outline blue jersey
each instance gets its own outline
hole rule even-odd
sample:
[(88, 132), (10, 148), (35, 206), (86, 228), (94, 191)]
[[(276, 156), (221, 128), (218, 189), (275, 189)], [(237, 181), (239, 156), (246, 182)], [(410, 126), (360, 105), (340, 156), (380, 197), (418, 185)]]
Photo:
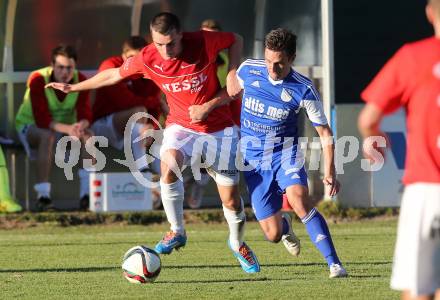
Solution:
[[(283, 144), (288, 139), (296, 145), (298, 138), (298, 130), (297, 121), (300, 109), (304, 108), (313, 125), (325, 125), (327, 122), (319, 96), (312, 84), (310, 80), (292, 69), (288, 76), (282, 80), (276, 81), (271, 79), (268, 73), (264, 60), (260, 59), (249, 59), (242, 63), (237, 72), (238, 79), (244, 91), (242, 102), (241, 119), (241, 131), (242, 141), (247, 144), (243, 153), (246, 157), (250, 155), (255, 156), (261, 155), (265, 150), (265, 144), (272, 143), (273, 152), (281, 151)], [(255, 142), (250, 143), (248, 137), (257, 138), (261, 143)]]
[(241, 119), (241, 151), (244, 158), (245, 166), (251, 166), (244, 173), (255, 214), (258, 220), (262, 220), (272, 216), (280, 210), (282, 202), (281, 195), (289, 186), (296, 185), (307, 186), (307, 176), (304, 165), (304, 158), (301, 151), (297, 151), (298, 135), (298, 117), (300, 110), (304, 108), (313, 125), (325, 125), (327, 122), (320, 99), (310, 80), (292, 69), (284, 80), (275, 81), (270, 78), (264, 60), (248, 59), (239, 68), (237, 72), (238, 79), (244, 91), (242, 102)]

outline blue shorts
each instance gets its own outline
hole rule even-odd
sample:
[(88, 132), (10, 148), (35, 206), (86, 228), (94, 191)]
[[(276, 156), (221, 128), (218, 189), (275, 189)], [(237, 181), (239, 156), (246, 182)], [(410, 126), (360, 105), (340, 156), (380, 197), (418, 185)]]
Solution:
[(303, 165), (300, 169), (292, 170), (286, 170), (280, 166), (272, 166), (272, 169), (268, 170), (262, 170), (258, 167), (253, 170), (244, 172), (244, 174), (247, 184), (252, 206), (257, 220), (262, 220), (274, 215), (282, 209), (282, 195), (285, 191), (287, 187), (294, 185), (302, 185), (307, 187), (307, 174)]

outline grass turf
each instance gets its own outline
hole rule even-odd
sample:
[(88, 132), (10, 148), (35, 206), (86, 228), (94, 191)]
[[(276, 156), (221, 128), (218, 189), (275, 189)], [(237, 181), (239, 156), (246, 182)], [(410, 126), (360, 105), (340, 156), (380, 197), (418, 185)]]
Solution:
[(367, 299), (399, 299), (399, 293), (389, 290), (389, 281), (396, 228), (396, 220), (370, 221), (330, 224), (330, 229), (339, 255), (349, 273), (349, 277), (344, 279), (328, 279), (328, 267), (310, 241), (303, 226), (299, 222), (294, 222), (294, 229), (302, 241), (301, 255), (297, 258), (290, 256), (281, 244), (272, 244), (264, 240), (257, 223), (249, 222), (247, 226), (246, 241), (256, 253), (262, 266), (260, 274), (244, 274), (226, 244), (228, 233), (226, 224), (191, 224), (187, 226), (188, 244), (183, 250), (162, 257), (162, 271), (155, 283), (142, 285), (129, 284), (121, 275), (121, 256), (131, 247), (141, 243), (152, 248), (167, 228), (163, 225), (137, 226), (82, 226), (62, 228), (57, 226), (38, 226), (33, 228), (0, 230), (0, 298), (43, 299), (205, 299)]

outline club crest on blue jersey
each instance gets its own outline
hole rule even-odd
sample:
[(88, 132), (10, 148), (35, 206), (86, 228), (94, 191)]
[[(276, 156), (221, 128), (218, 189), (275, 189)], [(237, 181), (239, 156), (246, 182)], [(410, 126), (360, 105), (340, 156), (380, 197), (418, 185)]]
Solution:
[(292, 100), (292, 96), (290, 94), (287, 90), (283, 88), (281, 94), (281, 100), (285, 102), (290, 102)]

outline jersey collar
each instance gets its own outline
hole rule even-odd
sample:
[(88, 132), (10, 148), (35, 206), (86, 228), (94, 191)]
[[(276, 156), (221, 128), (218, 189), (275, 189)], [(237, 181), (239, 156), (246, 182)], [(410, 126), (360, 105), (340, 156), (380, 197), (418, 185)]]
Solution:
[[(278, 80), (274, 80), (269, 76), (271, 75), (267, 74), (268, 79), (271, 84), (274, 85), (281, 85), (284, 81), (284, 79)], [(286, 77), (286, 78), (290, 76), (294, 71), (292, 67), (291, 70), (289, 73)]]
[(283, 79), (279, 80), (274, 80), (270, 77), (269, 73), (267, 76), (269, 81), (272, 85), (279, 85), (283, 83)]

